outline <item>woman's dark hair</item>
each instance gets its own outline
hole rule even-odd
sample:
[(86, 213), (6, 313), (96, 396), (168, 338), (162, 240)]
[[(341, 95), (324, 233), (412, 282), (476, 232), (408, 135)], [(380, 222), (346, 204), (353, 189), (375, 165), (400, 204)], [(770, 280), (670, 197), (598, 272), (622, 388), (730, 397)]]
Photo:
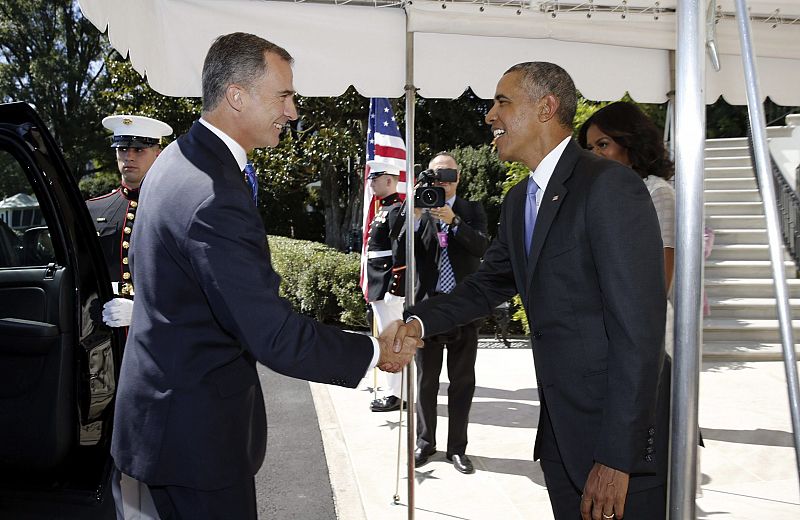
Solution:
[(669, 159), (663, 143), (661, 133), (654, 123), (635, 104), (627, 102), (615, 102), (598, 110), (584, 122), (579, 131), (578, 140), (583, 149), (587, 147), (587, 133), (589, 128), (594, 125), (626, 150), (633, 170), (637, 172), (642, 178), (653, 175), (669, 180), (674, 174), (673, 163)]

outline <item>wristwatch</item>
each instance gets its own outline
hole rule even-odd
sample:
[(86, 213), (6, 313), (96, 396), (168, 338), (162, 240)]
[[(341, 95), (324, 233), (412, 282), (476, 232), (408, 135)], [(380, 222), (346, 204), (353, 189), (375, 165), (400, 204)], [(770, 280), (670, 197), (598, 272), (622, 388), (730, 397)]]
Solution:
[(454, 228), (460, 225), (461, 224), (461, 220), (459, 216), (455, 214), (450, 225), (450, 227)]

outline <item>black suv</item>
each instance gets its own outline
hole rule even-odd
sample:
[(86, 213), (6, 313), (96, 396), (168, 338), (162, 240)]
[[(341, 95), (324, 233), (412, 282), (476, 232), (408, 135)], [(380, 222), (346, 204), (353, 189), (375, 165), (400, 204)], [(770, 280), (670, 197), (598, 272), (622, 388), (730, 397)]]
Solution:
[(99, 318), (100, 304), (113, 296), (97, 235), (81, 195), (52, 136), (32, 107), (23, 103), (0, 104), (0, 308), (0, 519), (115, 519), (109, 480), (113, 466), (110, 453), (114, 398), (125, 332), (104, 326)]

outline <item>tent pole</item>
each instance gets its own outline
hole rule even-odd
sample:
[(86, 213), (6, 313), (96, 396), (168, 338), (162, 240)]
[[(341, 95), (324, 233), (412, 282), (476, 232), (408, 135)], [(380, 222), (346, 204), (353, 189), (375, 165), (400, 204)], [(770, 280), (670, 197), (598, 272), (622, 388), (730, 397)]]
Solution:
[(798, 377), (792, 324), (784, 266), (784, 256), (774, 184), (771, 178), (771, 168), (767, 142), (765, 116), (760, 94), (751, 35), (749, 15), (745, 0), (736, 0), (736, 16), (739, 32), (747, 98), (749, 121), (751, 129), (756, 171), (758, 178), (765, 211), (770, 254), (777, 304), (783, 351), (798, 472), (800, 477), (800, 415)]
[(678, 0), (675, 116), (676, 200), (675, 341), (672, 386), (672, 422), (670, 450), (669, 501), (669, 520), (695, 520), (696, 463), (698, 435), (698, 397), (702, 331), (701, 310), (701, 292), (703, 276), (703, 184), (705, 128), (705, 0)]
[[(406, 291), (405, 304), (407, 309), (415, 303), (415, 290), (416, 270), (414, 250), (414, 186), (415, 182), (414, 155), (414, 149), (415, 93), (413, 72), (414, 42), (414, 32), (406, 32), (406, 75), (405, 96), (406, 119), (405, 123), (406, 143), (406, 254)], [(414, 451), (416, 446), (415, 407), (415, 360), (408, 365), (407, 390), (407, 465), (408, 519), (413, 520), (415, 515), (415, 470)]]

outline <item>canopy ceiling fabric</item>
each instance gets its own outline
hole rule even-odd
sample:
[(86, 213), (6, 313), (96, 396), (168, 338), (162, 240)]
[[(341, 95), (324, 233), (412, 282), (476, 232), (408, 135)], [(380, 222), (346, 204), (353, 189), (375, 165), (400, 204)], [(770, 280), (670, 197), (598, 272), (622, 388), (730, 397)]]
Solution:
[[(159, 93), (175, 96), (199, 96), (201, 63), (208, 47), (216, 36), (235, 31), (253, 32), (287, 48), (295, 58), (295, 87), (304, 96), (339, 96), (351, 84), (366, 97), (400, 97), (404, 93), (406, 30), (414, 32), (414, 83), (422, 97), (455, 98), (470, 86), (479, 97), (492, 98), (498, 77), (510, 66), (521, 61), (547, 60), (557, 63), (569, 71), (583, 95), (594, 100), (616, 100), (626, 92), (640, 102), (664, 102), (673, 87), (670, 56), (676, 45), (676, 0), (595, 0), (589, 13), (588, 2), (529, 1), (499, 5), (486, 2), (414, 0), (403, 5), (369, 6), (365, 5), (249, 0), (79, 0), (83, 14), (101, 30), (107, 30), (112, 45), (123, 54), (129, 53), (131, 63)], [(752, 28), (762, 95), (781, 105), (800, 105), (800, 2), (795, 0), (750, 0)], [(746, 103), (737, 29), (733, 17), (733, 0), (719, 0), (715, 39), (722, 71), (707, 66), (706, 101), (712, 103), (721, 95), (732, 104)]]

